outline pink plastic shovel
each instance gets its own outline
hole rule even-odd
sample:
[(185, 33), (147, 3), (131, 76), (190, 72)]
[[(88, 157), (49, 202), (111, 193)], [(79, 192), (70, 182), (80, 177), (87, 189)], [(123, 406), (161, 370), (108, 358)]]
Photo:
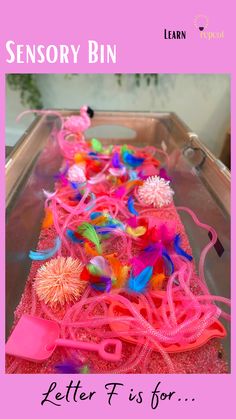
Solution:
[[(23, 315), (20, 319), (8, 340), (6, 344), (6, 353), (18, 357), (37, 362), (41, 362), (49, 358), (52, 354), (56, 346), (61, 346), (84, 350), (98, 352), (99, 356), (105, 360), (110, 361), (119, 361), (121, 357), (122, 345), (121, 341), (117, 339), (106, 339), (99, 343), (85, 342), (59, 338), (60, 334), (60, 329), (58, 324), (54, 321), (35, 317), (28, 315)], [(108, 349), (112, 349), (112, 352), (108, 352)]]

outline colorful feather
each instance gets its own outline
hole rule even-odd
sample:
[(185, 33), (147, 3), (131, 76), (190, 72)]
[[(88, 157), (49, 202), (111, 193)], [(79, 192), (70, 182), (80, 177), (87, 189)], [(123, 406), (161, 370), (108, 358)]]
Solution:
[(159, 177), (160, 177), (167, 181), (171, 181), (172, 179), (173, 178), (169, 177), (167, 173), (165, 168), (160, 168), (159, 173)]
[(165, 275), (164, 273), (161, 273), (153, 275), (151, 279), (150, 284), (154, 289), (156, 288), (161, 289), (162, 287), (163, 282), (165, 279)]
[(146, 232), (146, 228), (142, 226), (139, 226), (135, 228), (133, 228), (129, 226), (126, 229), (127, 233), (134, 237), (138, 237), (143, 236)]
[(98, 233), (98, 234), (103, 235), (109, 234), (111, 233), (110, 230), (106, 230), (106, 228), (109, 228), (114, 229), (118, 227), (119, 226), (111, 223), (109, 223), (111, 224), (107, 223), (105, 225), (101, 226), (96, 226), (94, 227), (95, 229)]
[(97, 250), (96, 250), (90, 246), (91, 245), (87, 242), (86, 241), (84, 245), (85, 253), (86, 251), (87, 255), (92, 256), (97, 256), (98, 254)]
[(91, 199), (87, 206), (86, 206), (85, 210), (88, 211), (89, 211), (95, 206), (96, 196), (92, 191), (90, 194)]
[(78, 238), (73, 230), (68, 229), (67, 228), (66, 233), (67, 238), (68, 238), (75, 243), (82, 243), (85, 241)]
[(92, 212), (90, 215), (90, 219), (93, 220), (97, 218), (98, 217), (102, 216), (104, 214), (101, 212)]
[(33, 260), (42, 261), (46, 260), (50, 258), (56, 254), (59, 249), (61, 245), (61, 240), (58, 236), (55, 240), (55, 244), (53, 248), (51, 248), (39, 251), (32, 251), (32, 249), (29, 253), (29, 258)]
[(140, 215), (139, 214), (134, 207), (134, 200), (132, 196), (130, 196), (128, 200), (128, 204), (127, 202), (128, 208), (130, 212), (131, 213), (136, 216)]
[(111, 269), (106, 259), (102, 256), (94, 256), (90, 261), (89, 265), (90, 265), (94, 266), (98, 271), (100, 275), (101, 272), (101, 275), (106, 276), (106, 277), (111, 276), (112, 272), (111, 273)]
[(163, 249), (162, 254), (164, 258), (167, 262), (170, 267), (170, 270), (169, 275), (171, 275), (174, 271), (174, 266), (173, 262), (171, 258), (166, 250), (164, 250)]
[(57, 364), (56, 364), (54, 368), (55, 368), (56, 372), (60, 374), (78, 374), (82, 365), (82, 363), (81, 362), (81, 366), (76, 365), (73, 361), (64, 361), (63, 363)]
[(135, 274), (136, 275), (140, 274), (141, 271), (148, 266), (150, 266), (154, 267), (160, 257), (161, 257), (162, 253), (162, 246), (158, 243), (156, 244), (150, 245), (143, 250), (143, 251), (138, 254), (138, 256), (133, 257), (130, 261), (133, 267), (133, 270)]
[(129, 218), (126, 220), (126, 222), (130, 227), (135, 228), (139, 225), (138, 224), (137, 217), (135, 216), (133, 216)]
[(82, 195), (79, 191), (78, 194), (77, 192), (75, 196), (70, 198), (72, 201), (80, 201), (82, 197)]
[(103, 146), (101, 142), (95, 138), (92, 138), (91, 141), (91, 146), (94, 151), (98, 153), (101, 153), (103, 150)]
[(50, 208), (46, 208), (45, 211), (45, 216), (42, 224), (42, 228), (45, 229), (50, 227), (51, 225), (52, 227), (53, 221), (53, 214)]
[(77, 229), (78, 233), (83, 237), (94, 243), (99, 253), (101, 253), (101, 247), (99, 238), (94, 227), (90, 224), (86, 222), (83, 222)]
[(128, 287), (131, 291), (138, 292), (144, 292), (150, 279), (151, 279), (153, 271), (153, 267), (151, 266), (147, 266), (139, 275), (135, 276), (131, 276), (128, 281)]
[(89, 272), (92, 276), (95, 276), (100, 277), (102, 274), (102, 270), (100, 270), (100, 268), (94, 265), (89, 263), (90, 264), (86, 265), (86, 267)]
[(89, 179), (88, 178), (88, 183), (93, 185), (104, 182), (105, 178), (106, 180), (106, 175), (103, 173), (98, 173), (98, 174), (94, 176)]
[(124, 151), (123, 155), (123, 159), (124, 163), (125, 163), (130, 166), (134, 168), (138, 167), (139, 166), (144, 162), (144, 158), (135, 157), (134, 155), (129, 152), (131, 151)]
[(120, 161), (119, 153), (117, 152), (115, 152), (112, 157), (111, 162), (112, 166), (117, 169), (121, 169), (123, 166)]
[(71, 359), (69, 359), (55, 365), (54, 368), (56, 373), (63, 374), (84, 374), (89, 373), (89, 369), (88, 365), (83, 365), (82, 361), (75, 361)]
[(103, 225), (107, 222), (108, 218), (108, 216), (101, 213), (101, 215), (96, 217), (95, 218), (91, 220), (91, 224), (95, 226), (99, 226)]
[(67, 163), (65, 168), (63, 168), (65, 169), (59, 172), (54, 175), (54, 179), (61, 182), (63, 186), (67, 186), (68, 184), (68, 178), (67, 180), (66, 175), (68, 171), (69, 167), (68, 163)]
[(117, 188), (114, 194), (117, 199), (118, 197), (118, 199), (123, 197), (125, 194), (127, 190), (125, 186), (119, 186), (121, 187)]
[(50, 192), (44, 189), (43, 188), (43, 192), (44, 196), (48, 199), (51, 199), (53, 197), (57, 194), (57, 191), (53, 192)]
[(135, 170), (129, 170), (129, 175), (131, 182), (133, 180), (137, 180), (138, 179), (138, 175)]
[(187, 260), (192, 261), (193, 257), (184, 251), (180, 246), (181, 239), (180, 234), (178, 234), (175, 236), (174, 243), (174, 248), (177, 254), (178, 254), (186, 258)]
[(82, 183), (73, 181), (71, 182), (70, 180), (69, 183), (72, 188), (72, 189), (77, 190), (78, 190), (79, 186), (80, 188), (85, 186), (86, 184), (86, 182), (80, 182)]
[(105, 277), (101, 276), (103, 277), (98, 278), (100, 279), (100, 282), (98, 283), (91, 283), (92, 288), (93, 288), (98, 291), (103, 292), (109, 292), (111, 290), (112, 284), (111, 278)]
[(109, 170), (108, 170), (111, 175), (116, 177), (120, 177), (124, 175), (126, 173), (126, 169), (124, 165), (123, 167), (119, 169), (117, 168), (109, 168)]

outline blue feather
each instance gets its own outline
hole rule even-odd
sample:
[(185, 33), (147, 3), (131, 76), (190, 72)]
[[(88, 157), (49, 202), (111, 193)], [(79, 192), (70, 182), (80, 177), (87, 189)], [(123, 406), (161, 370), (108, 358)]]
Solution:
[(138, 179), (138, 177), (137, 173), (133, 170), (129, 170), (129, 174), (130, 180), (134, 180)]
[(144, 158), (135, 157), (135, 156), (127, 151), (124, 151), (123, 156), (123, 161), (130, 166), (135, 168), (139, 166), (144, 162)]
[(80, 182), (72, 181), (74, 182), (70, 181), (69, 182), (69, 183), (72, 188), (73, 189), (78, 190), (79, 186), (80, 188), (86, 186), (86, 182)]
[(171, 269), (170, 270), (169, 276), (170, 275), (174, 272), (174, 266), (173, 262), (171, 258), (166, 250), (163, 250), (162, 254), (165, 259), (166, 259), (169, 264)]
[(177, 254), (178, 254), (186, 258), (187, 260), (192, 261), (192, 256), (185, 252), (180, 246), (181, 239), (180, 234), (178, 234), (175, 236), (174, 243), (174, 248)]
[(78, 360), (75, 364), (75, 362), (71, 360), (67, 360), (59, 364), (56, 364), (55, 367), (54, 367), (57, 373), (66, 374), (76, 374), (80, 373), (80, 371), (83, 365), (81, 361), (79, 363)]
[(59, 249), (61, 245), (61, 240), (58, 236), (55, 240), (55, 244), (53, 248), (46, 249), (41, 251), (32, 251), (32, 249), (29, 253), (29, 258), (33, 260), (43, 261), (48, 259), (55, 255)]
[(90, 219), (93, 220), (102, 215), (102, 212), (92, 212), (90, 215)]
[(148, 283), (151, 278), (153, 272), (153, 268), (152, 266), (148, 266), (140, 272), (136, 277), (131, 276), (128, 281), (128, 287), (131, 291), (138, 292), (144, 292), (146, 287)]
[(69, 229), (67, 229), (66, 232), (66, 236), (72, 241), (76, 243), (83, 243), (84, 241), (85, 240), (79, 239), (75, 236), (75, 235), (74, 231)]
[(114, 229), (120, 226), (112, 224), (107, 224), (103, 226), (94, 226), (94, 227), (98, 234), (104, 235), (112, 233), (111, 232), (111, 231), (106, 230), (106, 228), (110, 228)]
[(130, 196), (128, 200), (128, 203), (127, 203), (129, 211), (134, 215), (138, 216), (140, 214), (135, 210), (134, 205), (134, 200), (132, 196)]
[(74, 181), (72, 182), (71, 180), (69, 183), (72, 188), (76, 190), (77, 190), (77, 189), (79, 185), (79, 183)]
[(103, 276), (100, 277), (100, 282), (94, 283), (90, 283), (92, 287), (93, 288), (99, 291), (105, 292), (109, 292), (111, 289), (112, 283), (111, 278)]
[(93, 160), (99, 160), (98, 154), (95, 152), (89, 152), (88, 154), (91, 158)]
[(92, 191), (90, 194), (91, 200), (88, 205), (88, 206), (85, 207), (85, 210), (88, 211), (94, 207), (95, 205), (96, 196)]
[(75, 196), (70, 198), (70, 200), (74, 201), (78, 201), (76, 200), (80, 201), (82, 197), (81, 193), (79, 191)]

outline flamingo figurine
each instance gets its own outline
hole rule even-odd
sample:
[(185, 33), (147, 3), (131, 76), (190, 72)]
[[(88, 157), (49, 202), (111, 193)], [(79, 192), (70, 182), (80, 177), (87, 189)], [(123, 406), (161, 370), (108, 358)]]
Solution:
[(88, 106), (85, 105), (80, 108), (80, 115), (78, 116), (72, 116), (67, 118), (64, 124), (64, 128), (65, 130), (75, 134), (81, 133), (85, 131), (90, 127), (91, 123), (91, 119), (94, 115), (94, 111)]

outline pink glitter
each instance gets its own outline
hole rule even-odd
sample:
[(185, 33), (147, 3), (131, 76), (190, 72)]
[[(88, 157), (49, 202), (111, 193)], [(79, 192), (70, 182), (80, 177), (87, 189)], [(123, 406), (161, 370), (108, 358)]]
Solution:
[[(223, 347), (218, 339), (213, 339), (202, 347), (190, 352), (178, 353), (169, 354), (175, 369), (175, 373), (184, 374), (224, 374), (230, 371), (225, 358)], [(62, 319), (65, 313), (65, 308), (51, 310), (46, 308), (46, 306), (42, 306), (32, 286), (38, 269), (43, 263), (35, 261), (32, 264), (30, 273), (26, 283), (25, 289), (20, 302), (15, 312), (15, 324), (22, 315), (27, 313), (33, 315), (40, 316), (48, 319), (52, 318), (59, 321)], [(10, 356), (6, 356), (6, 373), (29, 374), (48, 374), (55, 373), (54, 365), (61, 362), (69, 356), (78, 357), (77, 351), (67, 350), (58, 347), (51, 358), (42, 363), (35, 363)], [(90, 353), (89, 358), (91, 366), (91, 373), (105, 373), (112, 371), (119, 373), (123, 373), (123, 363), (132, 356), (135, 346), (129, 343), (123, 342), (122, 358), (120, 362), (116, 364), (116, 371), (113, 364), (100, 359), (95, 353)], [(136, 374), (144, 373), (151, 374), (165, 374), (169, 372), (168, 368), (161, 355), (157, 351), (152, 351), (143, 360), (141, 364), (132, 366), (129, 370), (124, 372)], [(155, 210), (153, 214), (158, 220), (169, 220), (175, 223), (177, 229), (181, 234), (183, 247), (186, 251), (191, 252), (191, 248), (182, 223), (176, 210), (172, 203), (168, 208)], [(56, 235), (55, 229), (53, 227), (41, 231), (38, 250), (46, 248), (51, 246)], [(81, 329), (78, 335), (79, 339), (94, 340), (93, 332), (88, 330)], [(122, 251), (122, 242), (115, 240), (111, 252), (115, 251), (123, 255), (123, 261), (128, 259)], [(200, 293), (200, 289), (192, 276), (192, 291), (196, 294)], [(68, 250), (63, 246), (63, 253), (65, 257), (69, 255)]]
[[(184, 262), (173, 249), (173, 240), (164, 242), (160, 236), (160, 246), (165, 246), (173, 260), (174, 274), (164, 271), (167, 279), (162, 289), (161, 306), (157, 303), (150, 288), (137, 295), (130, 293), (127, 288), (116, 287), (119, 268), (132, 268), (131, 260), (138, 257), (143, 248), (142, 238), (128, 233), (127, 226), (130, 214), (127, 208), (127, 184), (133, 188), (132, 192), (139, 202), (135, 202), (136, 214), (134, 227), (145, 233), (151, 247), (157, 238), (149, 240), (149, 234), (155, 235), (156, 224), (164, 223), (181, 236), (181, 248), (191, 255), (191, 249), (183, 226), (173, 203), (173, 191), (170, 187), (169, 182), (157, 176), (151, 176), (139, 187), (141, 181), (129, 182), (129, 175), (126, 169), (117, 169), (111, 177), (110, 161), (111, 155), (105, 156), (108, 163), (96, 162), (98, 158), (96, 154), (91, 155), (88, 144), (79, 140), (79, 136), (90, 124), (87, 112), (87, 107), (83, 107), (79, 117), (73, 116), (65, 120), (64, 131), (57, 135), (63, 156), (72, 164), (68, 172), (68, 179), (79, 183), (86, 181), (84, 173), (87, 163), (92, 164), (94, 171), (82, 194), (78, 185), (78, 191), (62, 187), (53, 195), (48, 196), (47, 203), (53, 214), (54, 225), (41, 231), (38, 250), (50, 247), (55, 238), (59, 236), (62, 243), (58, 258), (52, 259), (44, 265), (40, 262), (33, 262), (21, 301), (15, 312), (15, 324), (21, 315), (25, 313), (57, 321), (61, 330), (61, 337), (76, 340), (84, 340), (98, 343), (102, 339), (109, 336), (122, 339), (123, 348), (121, 360), (116, 363), (104, 361), (95, 353), (82, 353), (71, 349), (57, 348), (51, 359), (39, 364), (7, 356), (7, 373), (54, 373), (55, 364), (62, 362), (68, 357), (88, 362), (92, 373), (225, 373), (228, 369), (220, 342), (214, 338), (200, 348), (185, 352), (167, 353), (168, 343), (184, 344), (189, 338), (193, 344), (205, 328), (221, 314), (213, 303), (209, 295), (204, 295), (206, 304), (199, 302), (204, 274), (204, 260), (207, 250), (200, 259), (201, 273), (197, 275), (193, 261)], [(81, 282), (80, 277), (83, 266), (80, 260), (86, 265), (92, 262), (98, 267), (107, 266), (106, 276), (111, 276), (110, 261), (117, 270), (114, 274), (114, 285), (110, 293), (100, 293), (91, 289), (86, 280)], [(125, 320), (120, 331), (111, 327), (119, 313), (109, 311), (111, 304), (122, 303), (130, 326), (126, 335)], [(75, 232), (82, 222), (90, 223), (89, 235), (84, 237), (84, 241), (69, 241), (66, 236), (67, 228)], [(139, 150), (147, 166), (151, 164), (158, 166), (159, 162), (153, 158), (148, 147)], [(73, 164), (75, 154), (79, 151), (86, 156), (84, 167)], [(75, 133), (76, 141), (68, 141), (63, 137), (68, 131)], [(158, 312), (162, 328), (154, 327), (153, 319)], [(132, 332), (136, 338), (135, 344), (124, 339)], [(92, 212), (97, 213), (103, 220), (101, 224), (91, 217)], [(135, 306), (142, 303), (146, 314), (136, 311)], [(75, 203), (72, 198), (75, 193), (82, 196)], [(174, 275), (178, 276), (179, 284), (174, 284)], [(188, 313), (186, 321), (182, 319), (183, 313)], [(180, 298), (182, 306), (174, 303)], [(118, 228), (112, 224), (118, 220), (119, 224)], [(117, 151), (121, 152), (120, 146), (114, 146)], [(201, 321), (200, 313), (207, 316)], [(97, 256), (100, 247), (102, 255)], [(101, 171), (97, 174), (97, 168), (101, 167)], [(122, 194), (116, 195), (122, 188)], [(144, 208), (151, 205), (156, 208)], [(108, 217), (104, 222), (104, 213)], [(152, 233), (150, 225), (155, 227)], [(159, 266), (155, 266), (157, 275)], [(184, 309), (190, 306), (190, 312)], [(208, 244), (209, 250), (213, 242)], [(136, 149), (131, 147), (134, 154)]]

